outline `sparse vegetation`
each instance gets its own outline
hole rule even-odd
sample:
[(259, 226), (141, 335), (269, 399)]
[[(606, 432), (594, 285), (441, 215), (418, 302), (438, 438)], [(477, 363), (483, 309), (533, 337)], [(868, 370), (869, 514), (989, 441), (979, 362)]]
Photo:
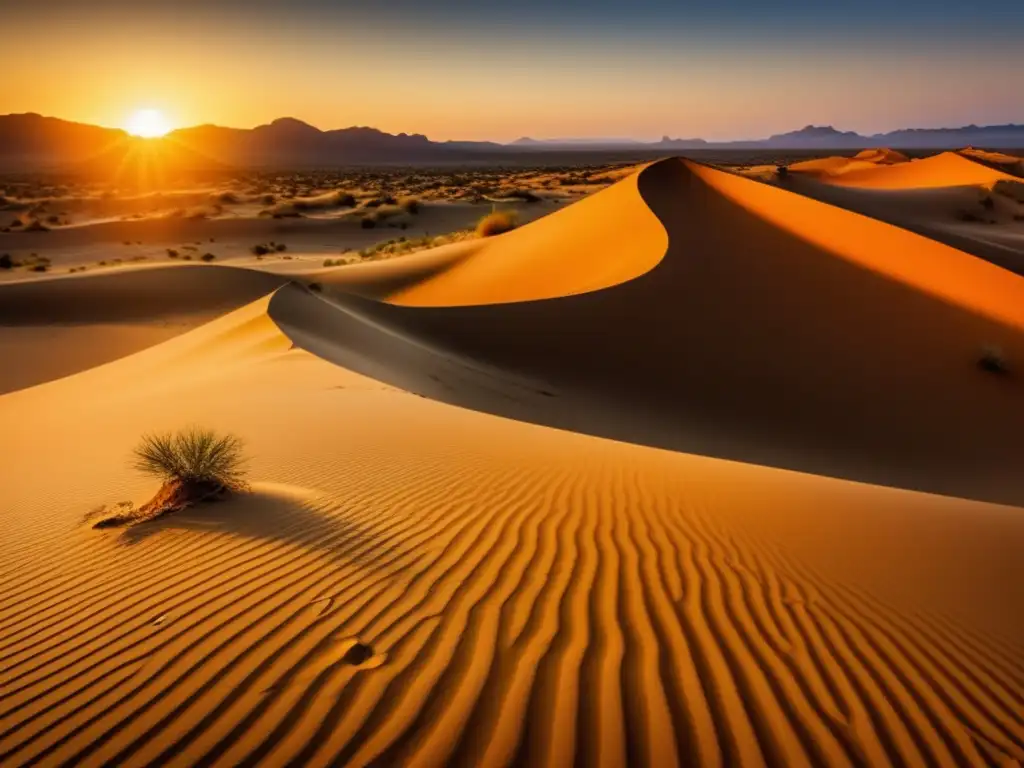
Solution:
[(250, 250), (252, 254), (258, 257), (266, 255), (271, 252), (268, 246), (261, 244), (253, 245)]
[(517, 227), (517, 220), (514, 212), (504, 211), (494, 211), (480, 220), (476, 228), (477, 236), (484, 237), (489, 237), (507, 232)]
[(421, 206), (419, 199), (415, 197), (406, 197), (399, 200), (398, 205), (403, 212), (411, 214), (418, 214)]
[(210, 262), (216, 259), (216, 256), (212, 253), (207, 252), (202, 255), (201, 260), (205, 262)]
[(12, 269), (14, 265), (14, 262), (9, 253), (5, 253), (0, 256), (0, 269), (8, 270)]
[(202, 483), (219, 485), (229, 489), (239, 488), (243, 486), (245, 460), (242, 440), (233, 434), (219, 435), (212, 430), (193, 427), (173, 433), (157, 433), (144, 435), (140, 443), (133, 451), (134, 468), (143, 473), (157, 477), (166, 482)]
[(168, 248), (166, 252), (169, 258), (176, 258), (179, 256), (179, 252), (177, 250)]
[(129, 502), (121, 502), (113, 507), (110, 514), (94, 524), (94, 528), (108, 528), (146, 521), (245, 488), (245, 459), (242, 440), (233, 435), (219, 435), (211, 430), (192, 428), (174, 433), (146, 434), (133, 452), (133, 467), (139, 471), (158, 478), (164, 482), (155, 496), (139, 509)]

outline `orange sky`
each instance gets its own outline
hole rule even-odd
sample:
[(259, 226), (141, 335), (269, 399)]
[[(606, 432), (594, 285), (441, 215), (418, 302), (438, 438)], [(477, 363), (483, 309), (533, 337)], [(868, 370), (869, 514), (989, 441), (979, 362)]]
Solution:
[(189, 13), (153, 20), (113, 16), (81, 4), (51, 22), (26, 24), (4, 42), (8, 72), (0, 97), (0, 113), (28, 111), (121, 128), (135, 109), (160, 108), (175, 127), (203, 123), (248, 127), (290, 115), (325, 129), (367, 124), (389, 131), (423, 132), (434, 139), (513, 139), (519, 136), (699, 137), (718, 139), (758, 137), (815, 122), (868, 133), (898, 128), (1024, 121), (1023, 104), (1013, 97), (1024, 63), (1020, 42), (997, 37), (950, 56), (936, 50), (940, 41), (928, 43), (870, 40), (857, 44), (792, 33), (787, 41), (753, 30), (710, 39), (696, 35), (670, 43), (610, 27), (598, 37), (532, 37), (508, 33), (485, 39), (462, 30), (415, 30), (415, 25), (378, 24), (361, 31), (341, 22), (337, 28), (303, 27), (307, 20), (238, 15), (199, 20)]

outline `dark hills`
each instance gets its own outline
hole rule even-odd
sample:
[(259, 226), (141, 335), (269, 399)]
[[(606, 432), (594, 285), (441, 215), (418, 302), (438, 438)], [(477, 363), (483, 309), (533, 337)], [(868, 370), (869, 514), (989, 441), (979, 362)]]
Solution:
[(0, 116), (0, 170), (76, 169), (98, 170), (134, 162), (140, 157), (147, 157), (149, 163), (190, 170), (216, 169), (225, 167), (272, 168), (322, 168), (364, 164), (469, 162), (509, 154), (600, 150), (659, 151), (699, 149), (798, 149), (843, 150), (882, 146), (904, 149), (949, 149), (971, 145), (1007, 149), (1024, 147), (1024, 125), (969, 126), (937, 129), (905, 129), (867, 136), (826, 126), (807, 126), (799, 130), (747, 141), (711, 142), (699, 138), (675, 139), (666, 136), (658, 142), (646, 143), (625, 139), (563, 139), (539, 140), (525, 137), (509, 144), (473, 141), (434, 142), (421, 134), (390, 134), (371, 127), (353, 127), (324, 131), (294, 118), (281, 118), (249, 130), (205, 125), (175, 130), (159, 142), (134, 137), (121, 130), (71, 122), (30, 113)]

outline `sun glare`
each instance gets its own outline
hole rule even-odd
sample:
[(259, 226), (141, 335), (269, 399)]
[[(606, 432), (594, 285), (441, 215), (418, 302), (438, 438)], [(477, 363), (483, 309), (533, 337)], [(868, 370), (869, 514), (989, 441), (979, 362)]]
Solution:
[(136, 136), (147, 138), (154, 138), (163, 136), (171, 129), (162, 113), (158, 110), (152, 109), (141, 109), (132, 114), (126, 126), (128, 132)]

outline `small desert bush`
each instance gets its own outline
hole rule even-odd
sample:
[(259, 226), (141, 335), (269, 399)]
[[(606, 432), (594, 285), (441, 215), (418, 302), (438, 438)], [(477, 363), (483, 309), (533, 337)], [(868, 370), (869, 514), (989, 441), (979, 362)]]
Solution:
[(206, 253), (200, 258), (205, 262), (210, 262), (216, 259), (215, 255), (211, 253)]
[(167, 249), (167, 254), (169, 258), (177, 258), (179, 255), (178, 251), (174, 249)]
[(241, 438), (229, 434), (220, 435), (209, 429), (191, 428), (173, 433), (146, 434), (133, 452), (135, 469), (168, 482), (194, 483), (236, 488), (244, 486), (245, 460)]
[(1006, 376), (1010, 374), (1011, 369), (1008, 361), (1004, 353), (999, 347), (993, 346), (986, 346), (979, 357), (977, 363), (978, 367), (984, 371), (995, 375)]
[(5, 253), (0, 256), (0, 269), (9, 270), (14, 266), (14, 262), (10, 254)]
[(421, 204), (418, 198), (414, 197), (406, 197), (399, 200), (398, 205), (401, 210), (410, 214), (416, 214), (419, 212)]
[(276, 252), (283, 252), (287, 250), (286, 244), (281, 243), (277, 243), (273, 245)]
[(250, 250), (253, 255), (258, 256), (263, 256), (270, 253), (270, 248), (266, 245), (260, 244), (252, 246)]
[(512, 212), (502, 211), (494, 211), (481, 219), (475, 229), (479, 237), (488, 237), (504, 233), (516, 228), (517, 224), (516, 216)]

